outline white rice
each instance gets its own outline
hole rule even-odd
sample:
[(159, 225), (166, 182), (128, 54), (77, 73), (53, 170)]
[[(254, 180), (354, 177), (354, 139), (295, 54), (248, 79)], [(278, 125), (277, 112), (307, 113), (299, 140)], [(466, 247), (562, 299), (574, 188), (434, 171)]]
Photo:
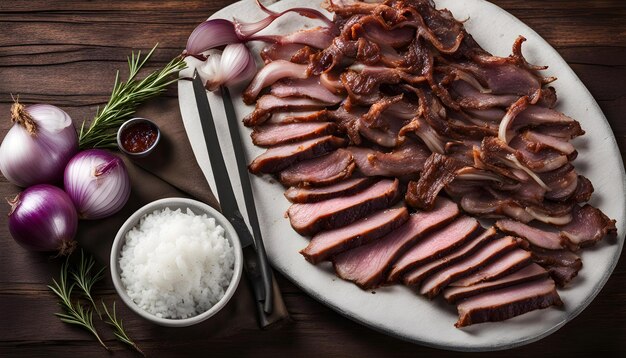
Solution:
[(231, 244), (224, 236), (224, 229), (211, 218), (206, 215), (195, 215), (189, 208), (185, 213), (179, 209), (175, 211), (166, 208), (146, 215), (141, 219), (139, 224), (127, 233), (119, 262), (121, 271), (121, 279), (130, 298), (142, 309), (158, 317), (178, 319), (192, 317), (208, 310), (223, 297), (233, 275), (235, 255)]

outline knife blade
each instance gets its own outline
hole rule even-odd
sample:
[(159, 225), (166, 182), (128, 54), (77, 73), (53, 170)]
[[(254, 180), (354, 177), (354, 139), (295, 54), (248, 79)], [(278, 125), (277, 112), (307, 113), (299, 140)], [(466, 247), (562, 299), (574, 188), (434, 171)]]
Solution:
[(264, 305), (264, 311), (268, 314), (272, 314), (273, 301), (272, 276), (265, 250), (257, 214), (247, 166), (248, 161), (241, 141), (241, 136), (231, 97), (227, 86), (221, 86), (220, 88), (231, 139), (235, 156), (249, 222), (252, 229), (260, 265), (261, 273), (263, 277), (264, 287), (266, 295)]
[(254, 239), (240, 212), (222, 153), (215, 125), (206, 92), (198, 73), (194, 70), (193, 88), (203, 133), (206, 143), (220, 205), (223, 214), (233, 226), (239, 237), (243, 251), (244, 261), (244, 268), (247, 277), (251, 284), (254, 296), (261, 307), (265, 306), (267, 294), (265, 286), (271, 286), (272, 282), (266, 282), (261, 270), (263, 266), (260, 262), (256, 249)]

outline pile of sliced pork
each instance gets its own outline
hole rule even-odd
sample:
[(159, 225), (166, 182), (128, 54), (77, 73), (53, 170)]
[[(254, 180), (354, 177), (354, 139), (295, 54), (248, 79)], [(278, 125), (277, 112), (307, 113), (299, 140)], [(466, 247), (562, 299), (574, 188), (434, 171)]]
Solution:
[[(257, 106), (243, 121), (253, 129), (252, 140), (256, 145), (269, 148), (248, 166), (253, 174), (274, 174), (287, 188), (285, 195), (293, 203), (287, 213), (293, 229), (312, 240), (300, 253), (313, 264), (331, 260), (338, 276), (367, 290), (392, 283), (403, 283), (429, 298), (439, 295), (458, 306), (459, 327), (487, 321), (497, 321), (549, 306), (562, 304), (556, 289), (569, 283), (583, 266), (578, 250), (616, 232), (615, 222), (587, 203), (593, 190), (590, 181), (577, 173), (571, 162), (578, 155), (570, 140), (585, 133), (577, 121), (555, 110), (556, 93), (539, 71), (546, 68), (528, 64), (521, 53), (522, 36), (514, 42), (512, 56), (498, 57), (485, 52), (448, 10), (437, 10), (429, 0), (394, 0), (377, 3), (353, 1), (331, 1), (323, 5), (334, 14), (334, 26), (308, 29), (284, 37), (261, 52), (265, 64), (244, 93), (244, 101)], [(496, 219), (495, 224), (485, 229), (475, 218)]]

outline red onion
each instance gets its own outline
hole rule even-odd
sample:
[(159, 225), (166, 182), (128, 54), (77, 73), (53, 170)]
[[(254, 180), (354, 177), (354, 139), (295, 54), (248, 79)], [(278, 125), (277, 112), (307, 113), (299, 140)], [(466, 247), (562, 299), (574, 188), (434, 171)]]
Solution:
[(271, 10), (266, 7), (257, 0), (256, 3), (262, 11), (269, 15), (262, 20), (252, 23), (247, 23), (234, 19), (234, 22), (223, 19), (211, 19), (202, 23), (195, 28), (188, 39), (185, 51), (183, 53), (190, 56), (199, 56), (203, 52), (225, 45), (239, 43), (244, 43), (250, 41), (258, 41), (281, 42), (279, 36), (253, 36), (267, 27), (276, 20), (286, 14), (294, 12), (304, 17), (321, 20), (326, 26), (325, 28), (334, 35), (337, 35), (338, 31), (333, 21), (317, 10), (309, 8), (291, 8), (279, 13)]
[(311, 8), (290, 8), (280, 13), (271, 10), (264, 6), (261, 2), (257, 0), (256, 3), (262, 11), (268, 14), (268, 16), (261, 20), (253, 23), (245, 23), (238, 20), (234, 19), (235, 30), (239, 38), (248, 40), (253, 35), (259, 32), (267, 27), (276, 20), (286, 14), (291, 12), (295, 12), (301, 16), (313, 19), (317, 19), (323, 21), (329, 29), (330, 29), (336, 34), (336, 24), (319, 11)]
[(71, 159), (65, 170), (64, 183), (65, 189), (75, 206), (81, 219), (97, 219), (109, 216), (119, 211), (126, 203), (130, 195), (130, 180), (125, 165), (120, 158), (106, 151), (98, 149), (90, 149), (79, 153)]
[(205, 87), (211, 91), (217, 90), (221, 85), (230, 86), (250, 80), (255, 75), (257, 68), (254, 58), (245, 44), (231, 44), (226, 46), (224, 50), (221, 54), (217, 53), (210, 54), (205, 64), (202, 65), (199, 70), (201, 77), (206, 80)]
[(212, 19), (203, 22), (194, 29), (189, 38), (186, 46), (185, 53), (193, 55), (197, 55), (207, 50), (228, 44), (240, 42), (235, 30), (234, 24), (230, 21), (222, 19)]
[(8, 217), (8, 224), (11, 235), (21, 246), (34, 251), (55, 251), (62, 255), (66, 255), (72, 252), (76, 245), (74, 239), (77, 229), (78, 217), (72, 201), (63, 190), (48, 184), (41, 184), (30, 187), (19, 194), (14, 199), (9, 201), (12, 207)]
[(71, 119), (68, 114), (59, 108), (51, 105), (39, 104), (26, 107), (16, 102), (12, 107), (12, 120), (14, 124), (5, 137), (0, 147), (0, 169), (2, 173), (11, 183), (23, 187), (44, 183), (55, 183), (62, 181), (63, 171), (67, 163), (78, 150), (78, 138)]

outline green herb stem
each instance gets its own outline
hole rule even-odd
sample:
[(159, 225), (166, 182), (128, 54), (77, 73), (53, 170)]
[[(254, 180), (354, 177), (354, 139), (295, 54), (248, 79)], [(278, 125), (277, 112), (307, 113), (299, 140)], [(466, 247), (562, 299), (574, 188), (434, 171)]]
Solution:
[(129, 337), (124, 328), (122, 320), (116, 317), (116, 305), (113, 301), (112, 314), (108, 309), (103, 300), (101, 303), (108, 318), (105, 322), (110, 325), (114, 327), (114, 334), (117, 339), (122, 342), (128, 345), (142, 355), (145, 356), (144, 352), (140, 349), (134, 341)]
[(91, 273), (95, 263), (93, 256), (89, 256), (86, 260), (83, 250), (81, 250), (81, 255), (79, 264), (77, 270), (72, 270), (71, 274), (76, 284), (81, 291), (82, 295), (91, 303), (95, 311), (101, 319), (101, 315), (91, 293), (93, 285), (99, 281), (104, 277), (104, 273), (105, 267), (103, 267), (93, 274)]
[(129, 76), (125, 82), (121, 82), (117, 71), (111, 96), (107, 104), (99, 110), (87, 129), (86, 122), (82, 123), (79, 135), (79, 145), (81, 149), (92, 148), (114, 148), (116, 144), (116, 131), (122, 123), (134, 114), (138, 106), (147, 100), (156, 96), (165, 91), (167, 86), (178, 80), (172, 76), (187, 66), (182, 57), (173, 58), (165, 67), (150, 74), (142, 80), (137, 80), (136, 76), (150, 58), (158, 45), (157, 43), (145, 57), (141, 58), (141, 51), (134, 53), (128, 58)]
[(66, 261), (61, 268), (61, 274), (58, 282), (53, 279), (53, 284), (48, 286), (52, 292), (58, 296), (60, 300), (59, 304), (66, 313), (55, 313), (60, 319), (63, 322), (80, 326), (92, 333), (103, 348), (109, 350), (100, 337), (93, 323), (92, 317), (93, 319), (92, 311), (88, 308), (86, 308), (78, 302), (72, 302), (71, 295), (76, 283), (73, 283), (68, 286), (68, 262)]

